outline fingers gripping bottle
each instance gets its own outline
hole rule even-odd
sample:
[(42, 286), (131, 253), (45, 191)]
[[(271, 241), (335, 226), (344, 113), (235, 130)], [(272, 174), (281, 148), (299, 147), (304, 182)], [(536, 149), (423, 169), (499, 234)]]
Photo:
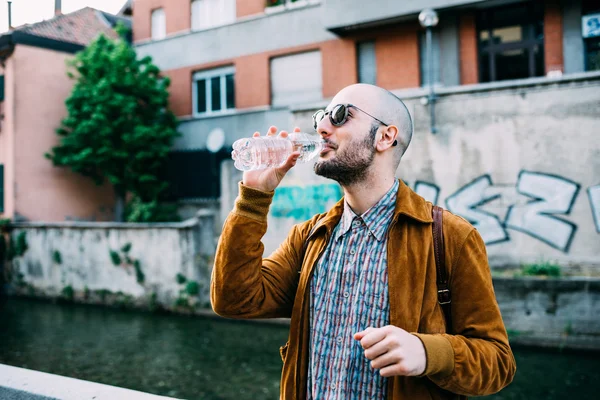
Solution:
[(235, 162), (235, 167), (239, 170), (244, 171), (264, 169), (283, 165), (291, 153), (295, 151), (301, 152), (297, 162), (306, 162), (312, 159), (320, 153), (323, 147), (323, 142), (321, 138), (317, 136), (299, 132), (292, 132), (285, 138), (278, 136), (263, 136), (239, 139), (233, 145), (232, 157)]

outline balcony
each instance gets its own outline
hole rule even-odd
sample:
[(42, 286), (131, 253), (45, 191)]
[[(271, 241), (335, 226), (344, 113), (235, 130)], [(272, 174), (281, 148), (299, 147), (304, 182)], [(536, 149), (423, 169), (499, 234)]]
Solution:
[(466, 5), (480, 3), (487, 0), (406, 0), (402, 1), (392, 0), (379, 0), (376, 2), (367, 3), (363, 0), (328, 0), (324, 3), (322, 12), (324, 26), (329, 30), (342, 36), (345, 32), (373, 26), (385, 25), (412, 19), (416, 20), (418, 13), (425, 8), (444, 9)]

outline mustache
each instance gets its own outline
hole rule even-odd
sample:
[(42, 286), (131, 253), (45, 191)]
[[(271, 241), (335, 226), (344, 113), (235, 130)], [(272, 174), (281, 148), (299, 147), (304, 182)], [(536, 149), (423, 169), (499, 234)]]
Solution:
[(338, 145), (328, 140), (324, 139), (323, 140), (324, 144), (333, 149), (337, 149)]

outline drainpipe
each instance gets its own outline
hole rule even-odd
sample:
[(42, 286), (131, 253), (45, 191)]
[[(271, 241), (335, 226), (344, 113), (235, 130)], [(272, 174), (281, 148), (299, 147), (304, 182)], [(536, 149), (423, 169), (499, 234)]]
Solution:
[(8, 29), (11, 30), (12, 30), (12, 1), (7, 1), (8, 5)]
[(426, 43), (428, 63), (427, 67), (428, 71), (429, 94), (427, 100), (430, 112), (431, 133), (433, 134), (437, 133), (437, 128), (435, 122), (435, 102), (437, 99), (434, 90), (434, 71), (433, 54), (432, 31), (439, 21), (439, 17), (435, 11), (431, 9), (424, 9), (419, 15), (418, 19), (422, 27), (426, 29)]

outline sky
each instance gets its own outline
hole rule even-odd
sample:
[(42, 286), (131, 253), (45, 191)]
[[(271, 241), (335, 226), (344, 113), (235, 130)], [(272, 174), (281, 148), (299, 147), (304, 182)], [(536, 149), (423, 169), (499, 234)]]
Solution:
[[(54, 0), (12, 0), (12, 25), (15, 27), (28, 23), (29, 24), (52, 18), (54, 15)], [(111, 13), (116, 14), (126, 2), (125, 0), (62, 0), (62, 11), (66, 14), (88, 6), (97, 9)], [(4, 32), (8, 30), (8, 6), (6, 0), (0, 0), (0, 32)]]

